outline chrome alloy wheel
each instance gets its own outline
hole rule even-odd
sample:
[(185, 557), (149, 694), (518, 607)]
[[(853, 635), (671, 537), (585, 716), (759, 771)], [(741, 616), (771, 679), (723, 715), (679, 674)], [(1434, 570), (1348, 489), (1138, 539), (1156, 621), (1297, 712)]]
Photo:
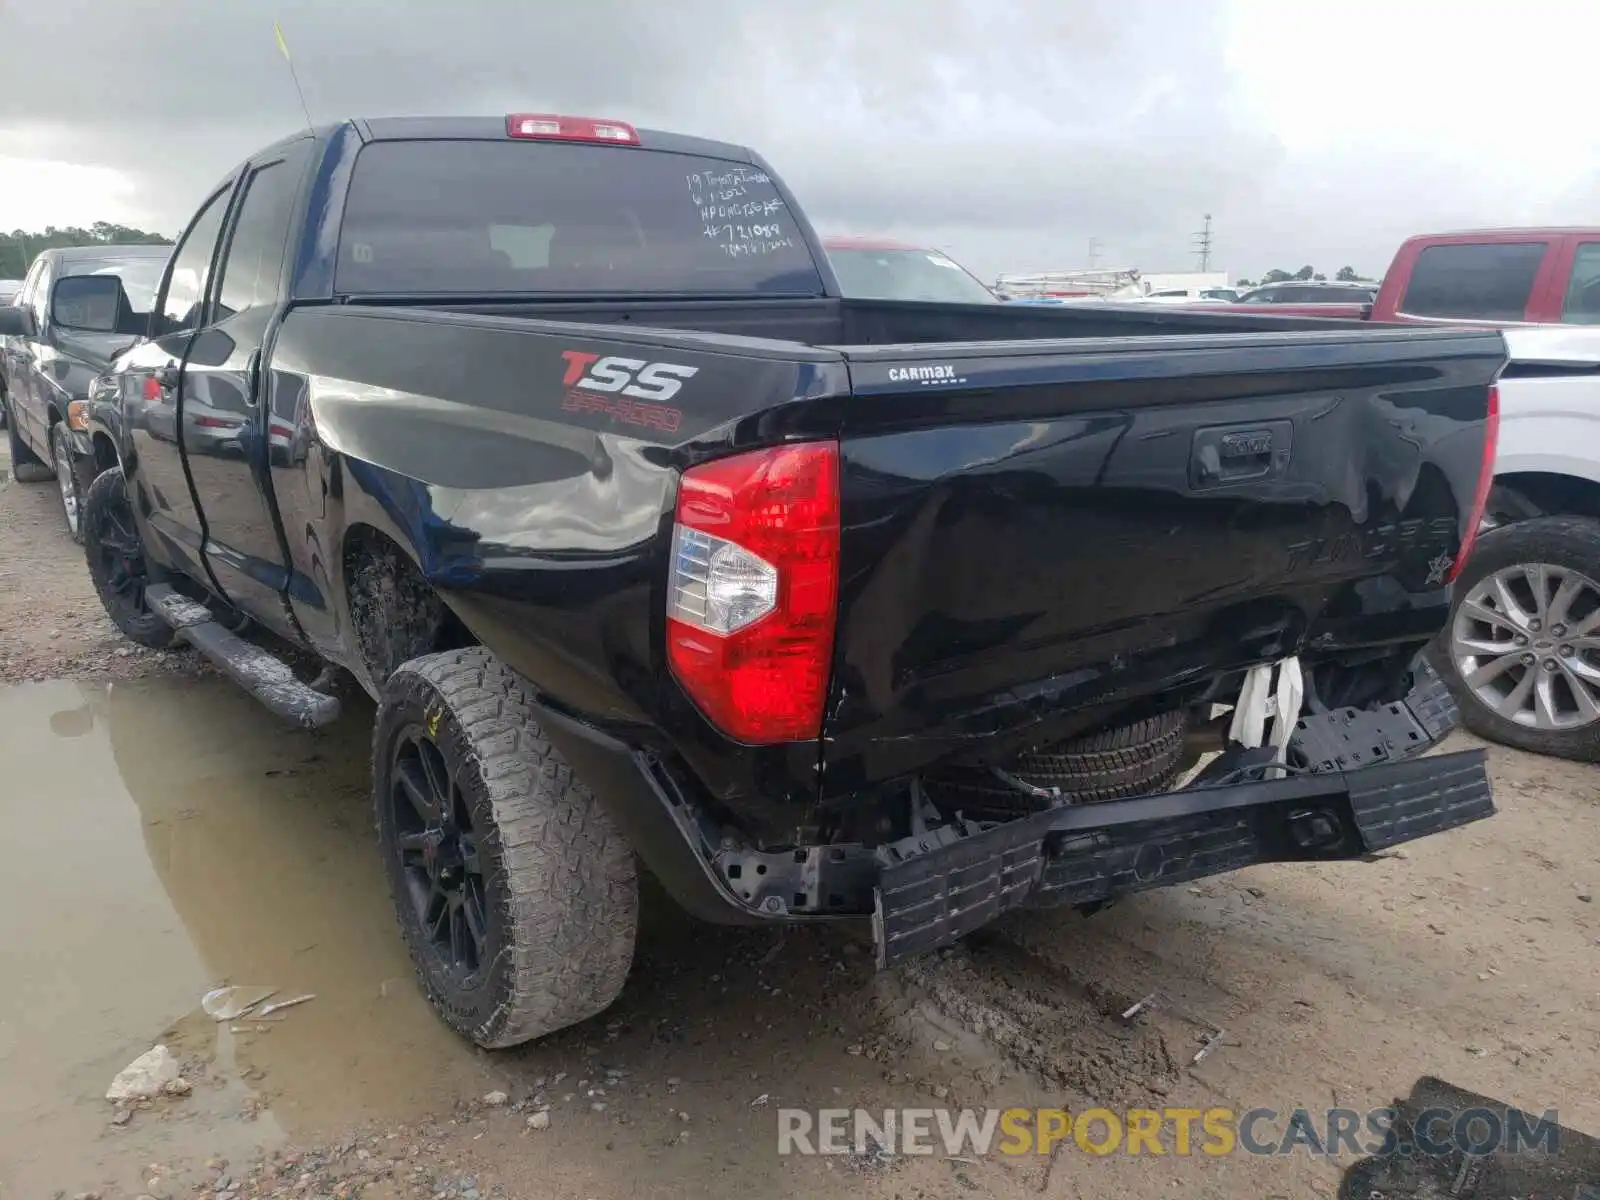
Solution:
[(81, 497), (79, 483), (72, 464), (70, 440), (60, 424), (52, 427), (50, 438), (55, 470), (65, 519), (70, 533), (76, 538), (80, 530)]
[(1503, 568), (1478, 581), (1460, 602), (1451, 628), (1450, 649), (1459, 677), (1485, 707), (1507, 721), (1540, 731), (1566, 731), (1600, 722), (1600, 583), (1570, 568), (1541, 563), (1526, 563)]

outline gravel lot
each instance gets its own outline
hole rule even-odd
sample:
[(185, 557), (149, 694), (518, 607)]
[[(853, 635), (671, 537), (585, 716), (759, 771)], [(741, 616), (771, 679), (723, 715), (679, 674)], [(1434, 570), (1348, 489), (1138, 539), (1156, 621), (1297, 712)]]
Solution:
[[(842, 1196), (1335, 1196), (1345, 1160), (1061, 1155), (982, 1159), (778, 1158), (776, 1107), (1023, 1105), (1277, 1108), (1386, 1105), (1426, 1074), (1537, 1111), (1556, 1105), (1567, 1127), (1600, 1134), (1600, 907), (1600, 775), (1593, 768), (1492, 750), (1499, 816), (1374, 863), (1257, 869), (1132, 900), (1096, 917), (1029, 916), (948, 954), (879, 977), (848, 935), (705, 929), (650, 891), (635, 976), (614, 1009), (581, 1027), (509, 1054), (482, 1055), (442, 1031), (414, 989), (371, 845), (364, 754), (371, 708), (356, 700), (336, 727), (314, 735), (285, 729), (184, 652), (151, 655), (122, 643), (100, 611), (49, 484), (20, 484), (0, 481), (0, 721), (6, 821), (28, 862), (0, 876), (0, 899), (27, 916), (0, 932), (8, 995), (0, 996), (0, 1197), (353, 1196), (385, 1197)], [(267, 984), (318, 996), (271, 1026), (224, 1029), (197, 1012), (199, 993), (222, 982)], [(159, 1040), (179, 1056), (191, 1093), (116, 1112), (100, 1095), (120, 1067)], [(1133, 1024), (1118, 1014), (1158, 989), (1170, 999)], [(1207, 1021), (1226, 1030), (1222, 1043), (1192, 1066)]]

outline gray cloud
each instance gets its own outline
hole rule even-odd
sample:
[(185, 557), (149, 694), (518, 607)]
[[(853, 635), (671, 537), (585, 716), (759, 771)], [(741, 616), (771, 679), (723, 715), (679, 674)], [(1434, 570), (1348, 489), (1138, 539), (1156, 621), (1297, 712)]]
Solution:
[(1190, 235), (1207, 211), (1216, 215), (1219, 262), (1239, 273), (1307, 261), (1377, 270), (1401, 235), (1456, 214), (1469, 221), (1491, 206), (1466, 179), (1431, 187), (1405, 163), (1350, 156), (1310, 170), (1290, 160), (1237, 95), (1225, 63), (1222, 11), (1214, 4), (1168, 0), (1025, 0), (996, 6), (979, 0), (744, 0), (591, 0), (582, 6), (493, 0), (342, 0), (226, 1), (57, 0), (55, 7), (10, 4), (0, 10), (0, 153), (112, 165), (138, 182), (137, 217), (171, 232), (223, 171), (301, 120), (287, 70), (273, 42), (272, 17), (281, 17), (314, 116), (551, 110), (602, 114), (755, 145), (783, 172), (822, 228), (934, 240), (987, 276), (1000, 270), (1082, 265), (1089, 237), (1101, 239), (1103, 259), (1153, 270), (1190, 266)]

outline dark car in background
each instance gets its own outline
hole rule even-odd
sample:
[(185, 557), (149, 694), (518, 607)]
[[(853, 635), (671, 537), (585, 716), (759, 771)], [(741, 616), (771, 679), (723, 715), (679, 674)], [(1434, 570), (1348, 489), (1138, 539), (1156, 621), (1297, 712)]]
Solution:
[(960, 264), (938, 250), (880, 238), (830, 236), (823, 239), (824, 249), (845, 297), (878, 300), (900, 300), (957, 303), (999, 303), (998, 297)]
[(1283, 304), (1306, 305), (1329, 304), (1351, 305), (1370, 304), (1375, 299), (1379, 285), (1375, 282), (1312, 281), (1295, 280), (1263, 285), (1246, 292), (1237, 299), (1240, 304)]
[(58, 480), (66, 525), (75, 539), (79, 534), (79, 500), (99, 470), (118, 461), (112, 441), (103, 437), (98, 445), (90, 438), (87, 410), (92, 382), (119, 351), (148, 332), (149, 316), (171, 247), (163, 245), (94, 246), (46, 249), (36, 257), (12, 306), (0, 343), (0, 408), (6, 412), (13, 475), (20, 481)]
[[(9, 306), (14, 300), (22, 285), (22, 280), (0, 279), (0, 307)], [(7, 421), (4, 407), (0, 404), (0, 428), (6, 427)]]

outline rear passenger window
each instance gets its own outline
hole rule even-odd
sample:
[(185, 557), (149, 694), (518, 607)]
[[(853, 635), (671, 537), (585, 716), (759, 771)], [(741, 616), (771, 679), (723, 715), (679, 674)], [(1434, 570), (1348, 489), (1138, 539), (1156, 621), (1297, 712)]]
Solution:
[(1570, 281), (1564, 303), (1562, 317), (1564, 323), (1600, 325), (1600, 242), (1581, 243), (1577, 248), (1573, 264)]
[(1400, 310), (1407, 315), (1503, 321), (1523, 321), (1533, 286), (1548, 245), (1544, 242), (1438, 245), (1425, 248), (1416, 260)]
[(222, 269), (220, 291), (214, 320), (221, 320), (251, 308), (277, 304), (293, 209), (309, 145), (301, 142), (282, 159), (257, 167), (248, 181)]

